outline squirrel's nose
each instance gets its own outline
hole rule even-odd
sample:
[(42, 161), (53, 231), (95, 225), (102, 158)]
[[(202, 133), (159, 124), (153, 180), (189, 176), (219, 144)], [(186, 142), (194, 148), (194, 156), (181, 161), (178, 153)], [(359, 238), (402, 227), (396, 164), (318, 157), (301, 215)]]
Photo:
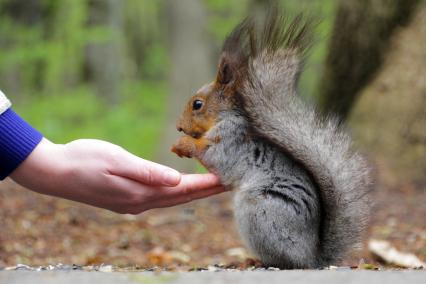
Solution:
[(183, 130), (182, 123), (181, 125), (180, 120), (176, 125), (176, 127), (177, 131), (182, 132)]
[(177, 131), (186, 133), (185, 130), (185, 125), (186, 124), (182, 123), (182, 121), (178, 121), (178, 124), (177, 122), (176, 127)]

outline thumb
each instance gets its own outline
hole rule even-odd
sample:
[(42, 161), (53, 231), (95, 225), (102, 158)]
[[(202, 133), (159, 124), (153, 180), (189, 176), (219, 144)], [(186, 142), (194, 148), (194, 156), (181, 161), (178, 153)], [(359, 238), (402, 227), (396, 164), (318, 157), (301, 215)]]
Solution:
[(156, 186), (175, 186), (179, 184), (181, 180), (181, 174), (177, 171), (169, 167), (140, 158), (124, 150), (121, 155), (117, 155), (114, 160), (116, 161), (113, 166), (109, 170), (111, 174), (128, 178), (147, 185)]

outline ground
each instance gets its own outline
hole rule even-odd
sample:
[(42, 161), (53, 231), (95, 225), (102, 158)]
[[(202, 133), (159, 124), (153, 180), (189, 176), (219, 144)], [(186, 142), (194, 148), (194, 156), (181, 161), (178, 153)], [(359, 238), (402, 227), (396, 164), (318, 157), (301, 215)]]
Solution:
[[(173, 208), (152, 210), (138, 216), (122, 215), (68, 201), (40, 195), (19, 187), (9, 180), (0, 184), (0, 267), (12, 266), (21, 263), (35, 266), (61, 263), (68, 264), (87, 265), (106, 264), (121, 267), (147, 268), (156, 266), (170, 270), (189, 270), (216, 264), (220, 264), (230, 267), (244, 268), (260, 264), (252, 259), (239, 238), (233, 222), (231, 194), (226, 193), (219, 196)], [(393, 189), (377, 188), (374, 194), (375, 205), (371, 213), (372, 225), (366, 237), (388, 240), (400, 250), (412, 253), (426, 261), (426, 191), (412, 188), (408, 186)], [(360, 263), (380, 264), (365, 249), (349, 258), (342, 264), (348, 266), (356, 266)]]
[(247, 284), (268, 283), (272, 284), (285, 282), (298, 284), (315, 283), (324, 283), (328, 284), (341, 283), (385, 283), (389, 284), (402, 283), (408, 284), (415, 283), (424, 283), (426, 276), (425, 271), (383, 271), (379, 272), (362, 270), (352, 271), (309, 271), (295, 270), (293, 271), (283, 271), (265, 272), (261, 271), (247, 272), (203, 272), (181, 273), (163, 273), (159, 274), (146, 272), (142, 273), (111, 273), (89, 272), (72, 272), (74, 273), (52, 271), (37, 273), (13, 271), (0, 272), (0, 282), (11, 284), (29, 284), (40, 283), (47, 284), (51, 283), (70, 284), (103, 283), (107, 284), (111, 283), (118, 284), (130, 283), (137, 284), (147, 283), (172, 284), (193, 284), (204, 283), (208, 284), (231, 283), (242, 283)]

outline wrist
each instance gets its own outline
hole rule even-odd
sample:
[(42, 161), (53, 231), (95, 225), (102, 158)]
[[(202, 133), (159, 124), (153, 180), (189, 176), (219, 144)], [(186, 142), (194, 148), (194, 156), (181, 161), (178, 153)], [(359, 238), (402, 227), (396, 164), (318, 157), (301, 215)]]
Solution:
[(58, 183), (66, 171), (66, 163), (64, 163), (65, 156), (63, 152), (63, 145), (55, 144), (44, 138), (43, 138), (30, 154), (9, 176), (16, 182), (29, 189), (42, 193), (52, 194), (51, 190), (57, 188)]

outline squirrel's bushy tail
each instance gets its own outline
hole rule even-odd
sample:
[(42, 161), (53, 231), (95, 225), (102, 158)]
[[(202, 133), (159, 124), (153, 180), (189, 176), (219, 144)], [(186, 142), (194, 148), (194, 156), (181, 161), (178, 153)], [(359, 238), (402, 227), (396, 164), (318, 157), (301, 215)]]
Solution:
[(314, 108), (302, 102), (296, 91), (297, 80), (306, 48), (309, 44), (309, 21), (305, 21), (300, 16), (288, 23), (278, 12), (271, 12), (259, 27), (251, 20), (246, 20), (231, 34), (225, 43), (223, 53), (230, 57), (236, 51), (239, 57), (243, 54), (246, 62), (240, 69), (239, 85), (236, 93), (254, 133), (273, 143), (304, 167), (316, 183), (321, 200), (320, 251), (318, 266), (329, 265), (341, 259), (346, 251), (358, 243), (361, 232), (367, 224), (369, 209), (368, 193), (371, 187), (370, 172), (365, 160), (353, 150), (350, 137), (340, 129), (336, 120), (322, 117)]

